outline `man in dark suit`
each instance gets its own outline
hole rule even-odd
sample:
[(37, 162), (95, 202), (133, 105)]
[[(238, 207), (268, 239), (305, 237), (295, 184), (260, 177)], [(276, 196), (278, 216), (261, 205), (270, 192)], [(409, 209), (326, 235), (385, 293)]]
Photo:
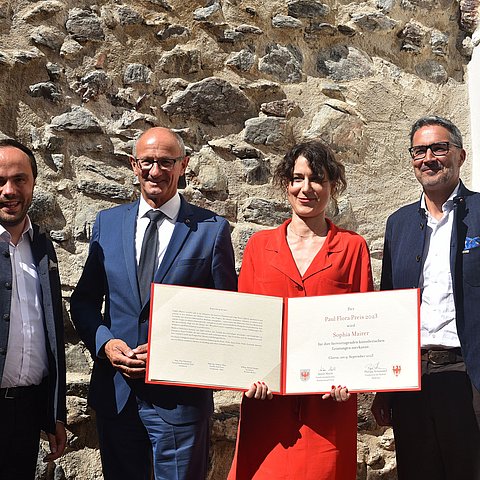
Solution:
[(132, 168), (140, 183), (141, 196), (139, 201), (100, 212), (94, 224), (89, 253), (82, 276), (72, 296), (71, 303), (72, 318), (79, 334), (95, 360), (90, 387), (89, 402), (96, 411), (103, 470), (106, 480), (124, 478), (135, 480), (150, 479), (152, 457), (155, 479), (202, 479), (206, 476), (208, 458), (209, 420), (213, 406), (211, 390), (185, 387), (146, 385), (144, 381), (146, 360), (150, 286), (154, 270), (154, 282), (229, 290), (236, 290), (236, 276), (228, 221), (215, 214), (187, 203), (177, 191), (178, 180), (184, 173), (189, 160), (182, 139), (167, 128), (151, 128), (137, 140), (131, 161)]
[(11, 139), (0, 140), (0, 346), (0, 479), (34, 479), (41, 429), (47, 433), (51, 451), (43, 461), (53, 461), (62, 455), (66, 442), (65, 360), (61, 290), (56, 256), (51, 242), (37, 226), (31, 224), (27, 212), (31, 204), (37, 171), (34, 155), (27, 147)]
[(468, 190), (459, 179), (460, 169), (466, 157), (460, 132), (454, 124), (444, 118), (433, 116), (419, 119), (412, 127), (410, 137), (411, 144), (410, 151), (414, 173), (424, 190), (419, 201), (402, 208), (388, 218), (386, 229), (381, 284), (381, 289), (420, 288), (422, 293), (421, 308), (421, 346), (422, 390), (418, 392), (378, 393), (371, 408), (379, 425), (393, 425), (396, 444), (398, 475), (399, 480), (472, 480), (480, 478), (480, 235), (480, 194)]

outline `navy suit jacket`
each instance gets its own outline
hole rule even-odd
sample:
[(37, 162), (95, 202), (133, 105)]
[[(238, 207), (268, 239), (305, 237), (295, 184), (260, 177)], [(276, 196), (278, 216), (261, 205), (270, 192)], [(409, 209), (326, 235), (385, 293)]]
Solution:
[[(41, 289), (47, 355), (49, 371), (47, 381), (46, 408), (41, 419), (42, 429), (54, 434), (57, 420), (66, 423), (66, 380), (63, 311), (60, 278), (59, 280), (58, 261), (52, 243), (46, 236), (45, 232), (41, 232), (37, 225), (33, 225), (33, 239), (31, 243), (32, 253), (36, 267)], [(9, 334), (12, 278), (12, 270), (8, 244), (0, 241), (0, 310), (1, 314), (0, 323), (0, 380), (3, 375)]]
[[(99, 413), (106, 416), (113, 416), (122, 411), (133, 389), (138, 396), (153, 403), (162, 418), (172, 424), (191, 423), (211, 414), (213, 406), (211, 390), (195, 388), (154, 385), (146, 385), (143, 380), (130, 381), (112, 367), (108, 359), (102, 357), (102, 348), (108, 340), (115, 338), (123, 339), (131, 348), (147, 342), (148, 330), (149, 298), (142, 306), (138, 287), (135, 248), (135, 232), (139, 201), (99, 212), (93, 229), (89, 254), (80, 280), (71, 298), (71, 309), (72, 319), (81, 338), (91, 353), (94, 360), (89, 396), (90, 405)], [(172, 237), (154, 278), (155, 283), (233, 290), (237, 289), (237, 280), (228, 222), (212, 212), (189, 204), (181, 196), (181, 206)]]
[[(450, 262), (453, 284), (457, 330), (468, 374), (476, 388), (480, 391), (480, 247), (465, 249), (466, 237), (480, 237), (480, 194), (468, 190), (461, 182), (457, 196), (454, 199), (454, 220), (450, 248)], [(389, 217), (386, 228), (381, 281), (381, 290), (409, 288), (418, 288), (422, 268), (427, 227), (427, 219), (424, 211), (420, 206), (420, 201), (401, 208)]]

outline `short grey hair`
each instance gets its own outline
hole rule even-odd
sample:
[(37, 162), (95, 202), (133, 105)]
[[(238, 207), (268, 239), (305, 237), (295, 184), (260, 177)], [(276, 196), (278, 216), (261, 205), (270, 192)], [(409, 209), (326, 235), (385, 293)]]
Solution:
[[(170, 129), (168, 129), (172, 134), (175, 138), (181, 151), (181, 156), (184, 157), (186, 156), (186, 149), (185, 144), (181, 136), (176, 132)], [(137, 150), (136, 152), (137, 146), (137, 142), (143, 135), (145, 133), (149, 131), (147, 130), (140, 135), (135, 142), (132, 148), (132, 155), (135, 159), (136, 158)]]
[(416, 132), (422, 127), (434, 125), (438, 125), (444, 128), (450, 132), (451, 142), (463, 149), (463, 142), (461, 132), (455, 124), (449, 120), (439, 116), (433, 115), (431, 116), (426, 116), (419, 119), (412, 125), (410, 132), (410, 145), (413, 146), (413, 138)]

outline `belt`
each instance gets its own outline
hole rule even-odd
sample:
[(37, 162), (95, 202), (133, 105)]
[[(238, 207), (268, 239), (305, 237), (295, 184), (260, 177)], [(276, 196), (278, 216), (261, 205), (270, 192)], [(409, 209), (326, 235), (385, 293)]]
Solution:
[(30, 386), (24, 386), (14, 387), (0, 388), (0, 400), (7, 399), (18, 399), (28, 397), (34, 395), (39, 389), (41, 385), (32, 385)]
[(421, 352), (421, 360), (426, 361), (432, 364), (437, 365), (441, 365), (457, 363), (463, 361), (462, 353), (460, 348), (454, 348), (450, 349), (432, 349), (428, 350), (422, 349)]

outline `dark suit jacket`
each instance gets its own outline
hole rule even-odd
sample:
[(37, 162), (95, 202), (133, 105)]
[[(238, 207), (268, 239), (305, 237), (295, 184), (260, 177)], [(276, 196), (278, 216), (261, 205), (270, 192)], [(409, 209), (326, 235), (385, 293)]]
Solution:
[[(454, 200), (454, 221), (450, 249), (450, 258), (456, 313), (457, 329), (468, 373), (476, 388), (480, 391), (480, 247), (465, 249), (466, 237), (480, 237), (480, 194), (468, 190), (461, 182), (457, 196)], [(418, 287), (422, 268), (427, 222), (425, 212), (420, 207), (420, 201), (401, 208), (389, 217), (386, 228), (381, 283), (381, 290)]]
[[(66, 422), (66, 382), (63, 313), (61, 291), (57, 258), (52, 244), (44, 232), (40, 232), (39, 226), (33, 225), (33, 239), (31, 245), (34, 261), (36, 265), (41, 288), (47, 354), (49, 367), (49, 374), (47, 380), (47, 398), (45, 415), (42, 421), (42, 427), (46, 432), (54, 433), (56, 421)], [(0, 378), (2, 378), (5, 362), (10, 324), (9, 319), (11, 301), (12, 271), (8, 243), (0, 242), (0, 305), (1, 310), (0, 327)]]
[[(111, 366), (109, 360), (100, 357), (103, 345), (112, 338), (121, 338), (132, 348), (147, 341), (149, 300), (142, 306), (138, 288), (135, 249), (135, 230), (139, 201), (99, 212), (93, 230), (89, 253), (82, 276), (71, 298), (71, 309), (72, 319), (81, 338), (91, 353), (95, 361), (90, 387), (89, 402), (101, 415), (112, 416), (122, 411), (133, 388), (136, 394), (154, 404), (157, 411), (167, 422), (174, 424), (190, 423), (210, 414), (213, 406), (211, 390), (205, 389), (152, 385), (145, 385), (143, 381), (130, 382)], [(230, 290), (235, 290), (237, 283), (228, 221), (209, 211), (189, 204), (182, 198), (181, 207), (172, 237), (154, 279), (155, 283), (160, 283)]]

